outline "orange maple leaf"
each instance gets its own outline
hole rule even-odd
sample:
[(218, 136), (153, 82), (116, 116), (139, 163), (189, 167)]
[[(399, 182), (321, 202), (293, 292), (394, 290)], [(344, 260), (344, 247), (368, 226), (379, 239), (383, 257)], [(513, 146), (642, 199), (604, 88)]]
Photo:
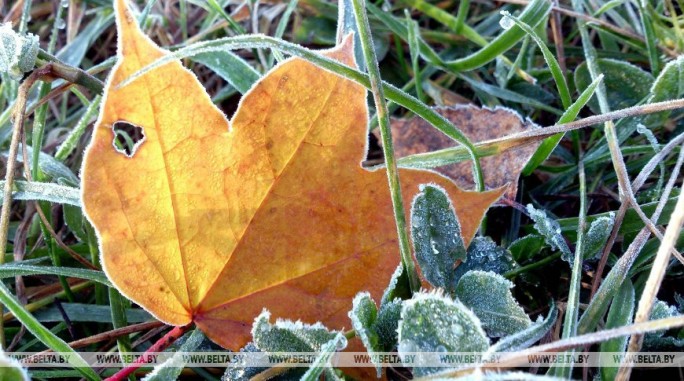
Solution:
[[(148, 73), (127, 86), (116, 88), (119, 83), (166, 54), (142, 33), (123, 0), (116, 0), (120, 58), (108, 81), (103, 106), (82, 166), (84, 210), (99, 234), (104, 271), (121, 292), (163, 321), (176, 326), (193, 322), (214, 341), (235, 351), (249, 340), (252, 320), (266, 307), (277, 317), (322, 322), (335, 330), (350, 326), (347, 315), (356, 292), (369, 291), (377, 299), (399, 262), (396, 231), (385, 172), (369, 172), (360, 167), (367, 142), (367, 121), (366, 89), (301, 59), (290, 59), (274, 68), (245, 95), (231, 123), (213, 104), (196, 77), (176, 61)], [(404, 201), (410, 201), (421, 183), (435, 183), (447, 189), (454, 202), (466, 241), (471, 240), (487, 207), (499, 197), (502, 191), (476, 193), (461, 191), (450, 181), (432, 172), (401, 170)], [(121, 121), (142, 127), (145, 138), (131, 158), (113, 147), (113, 124)], [(352, 40), (348, 38), (338, 48), (325, 52), (327, 56), (353, 66)]]

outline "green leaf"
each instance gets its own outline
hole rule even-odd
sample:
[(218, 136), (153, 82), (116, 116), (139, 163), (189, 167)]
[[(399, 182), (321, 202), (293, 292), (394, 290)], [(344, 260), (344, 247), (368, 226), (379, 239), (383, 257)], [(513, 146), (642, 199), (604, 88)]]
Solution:
[(565, 240), (561, 234), (561, 229), (559, 223), (554, 219), (548, 216), (545, 211), (536, 209), (529, 203), (527, 210), (531, 219), (535, 222), (534, 227), (544, 238), (546, 242), (552, 249), (561, 251), (563, 260), (572, 263), (574, 255), (568, 246)]
[[(54, 306), (37, 311), (34, 315), (37, 320), (41, 322), (59, 322), (64, 321), (64, 315), (68, 316), (70, 321), (75, 322), (87, 322), (108, 323), (112, 323), (111, 310), (111, 306), (75, 303), (61, 303), (59, 308)], [(139, 308), (131, 309), (124, 310), (128, 323), (139, 323), (155, 319), (145, 310)]]
[(538, 254), (545, 245), (543, 236), (531, 234), (520, 238), (510, 244), (508, 250), (516, 262), (523, 263)]
[(43, 275), (47, 274), (52, 275), (58, 275), (90, 280), (98, 282), (108, 287), (113, 287), (103, 272), (94, 270), (87, 269), (63, 267), (41, 266), (19, 262), (13, 262), (0, 265), (0, 278), (6, 278), (18, 276), (35, 275)]
[[(489, 340), (482, 328), (479, 320), (472, 311), (460, 302), (437, 293), (423, 293), (419, 292), (414, 295), (413, 299), (404, 302), (398, 329), (399, 339), (398, 351), (403, 359), (408, 354), (418, 355), (422, 352), (479, 352), (486, 351), (489, 347)], [(417, 366), (413, 368), (414, 376), (419, 377), (428, 375), (445, 369)], [(421, 358), (416, 357), (416, 363), (420, 366)]]
[(513, 296), (510, 289), (514, 286), (512, 282), (493, 272), (486, 272), (475, 270), (467, 273), (461, 278), (455, 291), (455, 295), (463, 304), (472, 309), (481, 322), (483, 327), (490, 337), (503, 337), (524, 330), (530, 326), (532, 322)]
[[(39, 152), (39, 167), (42, 172), (51, 178), (56, 181), (61, 180), (65, 181), (65, 185), (77, 186), (81, 182), (76, 176), (68, 167), (53, 157), (43, 152)], [(32, 167), (33, 148), (27, 145), (26, 147), (29, 161), (29, 167)], [(18, 148), (17, 158), (16, 159), (18, 163), (23, 163), (23, 154), (22, 152), (23, 148), (20, 144)], [(8, 152), (3, 152), (2, 155), (7, 158)]]
[(11, 23), (4, 23), (0, 25), (0, 72), (9, 74), (12, 79), (20, 80), (24, 73), (31, 71), (35, 66), (39, 48), (38, 36), (33, 34), (21, 35), (13, 30)]
[(420, 193), (414, 200), (411, 212), (411, 232), (417, 260), (423, 275), (433, 286), (442, 288), (451, 291), (453, 282), (454, 268), (458, 260), (466, 260), (466, 249), (461, 234), (460, 226), (453, 207), (444, 190), (433, 185), (423, 185)]
[(251, 88), (254, 83), (260, 79), (261, 75), (240, 57), (229, 51), (212, 51), (195, 55), (189, 58), (194, 61), (202, 64), (206, 66), (226, 81), (233, 87), (243, 95)]
[(502, 274), (515, 269), (517, 265), (509, 251), (499, 246), (490, 237), (475, 237), (468, 248), (467, 259), (457, 267), (454, 273), (451, 289), (455, 289), (458, 282), (463, 275), (472, 270), (490, 271), (498, 274)]
[(82, 242), (87, 241), (87, 234), (84, 227), (85, 221), (80, 207), (79, 207), (64, 203), (62, 208), (63, 210), (64, 223), (68, 226), (70, 231), (75, 235), (78, 240)]
[(269, 323), (270, 313), (265, 309), (255, 320), (252, 330), (252, 335), (257, 348), (266, 352), (319, 352), (325, 344), (337, 338), (339, 332), (330, 331), (320, 323), (309, 325), (299, 321), (295, 322), (279, 319), (273, 324)]
[[(52, 183), (34, 182), (28, 182), (21, 180), (17, 180), (12, 183), (15, 191), (11, 197), (15, 200), (33, 200), (46, 201), (56, 203), (72, 205), (79, 208), (81, 204), (80, 189), (72, 187), (60, 185)], [(0, 187), (4, 187), (5, 181), (0, 181)], [(0, 201), (2, 200), (2, 196), (0, 196)]]
[[(622, 285), (614, 298), (607, 316), (605, 329), (618, 328), (631, 324), (635, 306), (635, 292), (631, 281), (628, 278)], [(624, 337), (616, 338), (601, 343), (600, 348), (600, 352), (612, 353), (615, 352), (624, 353), (626, 348), (629, 337), (625, 336)], [(601, 367), (600, 372), (602, 380), (614, 380), (617, 374), (618, 368), (612, 367)]]
[(605, 245), (611, 233), (615, 220), (615, 213), (609, 213), (609, 215), (595, 219), (591, 224), (589, 229), (586, 234), (585, 238), (583, 256), (584, 260), (593, 259), (601, 252), (601, 250)]
[[(654, 331), (656, 332), (647, 333), (644, 338), (644, 347), (654, 349), (672, 347), (684, 347), (684, 339), (670, 336), (665, 336), (666, 331)], [(674, 306), (669, 305), (665, 302), (660, 300), (656, 300), (651, 311), (650, 320), (655, 320), (678, 316), (679, 314), (677, 308)]]
[[(608, 103), (611, 110), (617, 110), (633, 106), (640, 102), (648, 96), (651, 85), (655, 82), (652, 75), (636, 66), (626, 62), (612, 59), (598, 59), (596, 62), (599, 68), (599, 72), (604, 75), (604, 81)], [(587, 88), (592, 81), (586, 62), (577, 67), (574, 78), (577, 89), (583, 90)], [(601, 113), (597, 100), (595, 98), (589, 101), (589, 106), (594, 113)]]
[(188, 352), (192, 352), (197, 350), (203, 342), (205, 338), (204, 334), (198, 329), (196, 329), (183, 337), (187, 338), (183, 343), (169, 359), (154, 367), (152, 372), (142, 379), (142, 381), (164, 381), (177, 379), (186, 364), (185, 357)]
[(378, 314), (378, 316), (373, 328), (378, 335), (380, 347), (386, 352), (392, 351), (396, 348), (398, 341), (398, 334), (397, 332), (399, 321), (401, 317), (401, 311), (403, 302), (399, 299), (396, 299), (391, 302), (382, 305)]
[(409, 299), (411, 296), (411, 292), (408, 278), (402, 267), (401, 263), (393, 274), (387, 287), (383, 293), (381, 300), (381, 306), (384, 306), (392, 302), (396, 299)]
[(513, 352), (528, 348), (546, 335), (551, 329), (555, 323), (558, 316), (558, 311), (553, 303), (550, 308), (550, 311), (546, 318), (542, 320), (541, 316), (526, 329), (505, 337), (501, 339), (489, 349), (489, 353), (508, 352)]
[(348, 313), (352, 324), (352, 328), (356, 331), (356, 336), (360, 338), (363, 344), (371, 356), (371, 361), (376, 367), (377, 375), (379, 379), (382, 374), (382, 368), (380, 364), (376, 362), (377, 358), (373, 354), (384, 351), (380, 344), (380, 339), (377, 333), (373, 328), (378, 316), (378, 311), (376, 306), (369, 293), (366, 292), (357, 294), (352, 303), (352, 310)]
[(5, 381), (30, 381), (30, 379), (27, 372), (18, 361), (10, 357), (8, 357), (4, 351), (0, 349), (0, 380)]

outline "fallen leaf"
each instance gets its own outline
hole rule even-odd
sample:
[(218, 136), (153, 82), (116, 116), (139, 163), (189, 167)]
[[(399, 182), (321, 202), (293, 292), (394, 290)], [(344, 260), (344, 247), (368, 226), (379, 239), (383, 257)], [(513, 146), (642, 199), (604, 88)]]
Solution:
[[(108, 80), (103, 107), (85, 155), (82, 177), (83, 208), (99, 235), (104, 271), (121, 292), (167, 324), (184, 325), (193, 322), (215, 342), (235, 351), (249, 341), (252, 321), (265, 307), (276, 317), (313, 323), (319, 320), (334, 330), (351, 327), (347, 314), (358, 291), (369, 291), (377, 301), (399, 262), (398, 243), (385, 171), (368, 172), (361, 167), (367, 143), (366, 89), (301, 59), (289, 59), (270, 71), (244, 97), (231, 122), (215, 107), (196, 77), (175, 60), (118, 89), (117, 84), (166, 54), (141, 32), (123, 0), (116, 0), (119, 47), (119, 59)], [(482, 193), (462, 191), (449, 180), (429, 171), (401, 170), (403, 198), (407, 206), (421, 183), (434, 183), (446, 189), (453, 200), (467, 243), (473, 237), (488, 206), (500, 196), (501, 190)], [(144, 139), (130, 157), (113, 147), (113, 125), (119, 121), (143, 128)], [(348, 37), (339, 47), (325, 52), (327, 56), (353, 66), (352, 40)]]
[[(439, 107), (435, 110), (454, 124), (474, 143), (501, 138), (511, 134), (521, 132), (539, 127), (529, 120), (524, 120), (514, 111), (503, 108), (481, 108), (469, 105), (468, 106)], [(458, 144), (420, 118), (415, 117), (408, 119), (392, 119), (392, 132), (395, 154), (400, 157), (454, 147)], [(536, 151), (539, 142), (508, 150), (502, 154), (480, 158), (486, 189), (495, 189), (510, 184), (503, 196), (514, 200), (517, 192), (517, 184), (520, 173), (531, 156)], [(471, 162), (462, 162), (435, 168), (436, 171), (452, 179), (462, 188), (474, 188)], [(379, 138), (379, 130), (373, 133)]]

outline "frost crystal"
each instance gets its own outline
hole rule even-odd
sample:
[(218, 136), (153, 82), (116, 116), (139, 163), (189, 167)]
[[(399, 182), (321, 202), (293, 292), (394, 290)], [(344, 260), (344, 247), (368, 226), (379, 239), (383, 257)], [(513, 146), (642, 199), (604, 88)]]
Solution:
[(505, 30), (507, 30), (511, 28), (515, 25), (514, 21), (512, 20), (509, 12), (505, 11), (501, 11), (502, 18), (500, 19), (499, 23), (501, 27)]
[(30, 34), (23, 36), (15, 32), (12, 28), (10, 23), (5, 23), (0, 26), (0, 72), (9, 74), (10, 78), (17, 80), (22, 78), (23, 74), (33, 69), (37, 58), (39, 47), (38, 38), (36, 35)]

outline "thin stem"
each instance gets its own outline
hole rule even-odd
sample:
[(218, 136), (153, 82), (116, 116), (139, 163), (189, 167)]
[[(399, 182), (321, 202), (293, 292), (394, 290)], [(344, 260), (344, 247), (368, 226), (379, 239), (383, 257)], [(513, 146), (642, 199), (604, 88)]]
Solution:
[(353, 6), (362, 45), (365, 61), (367, 65), (370, 82), (381, 134), (382, 144), (393, 208), (398, 237), (401, 259), (408, 276), (411, 290), (415, 292), (420, 289), (420, 280), (411, 254), (404, 207), (398, 170), (395, 159), (388, 111), (378, 64), (370, 31), (370, 27), (365, 10), (365, 0), (352, 0)]
[(137, 358), (135, 362), (129, 364), (112, 376), (106, 379), (105, 381), (124, 381), (133, 373), (142, 366), (150, 362), (152, 358), (150, 353), (161, 352), (184, 334), (192, 325), (187, 325), (185, 326), (176, 326), (168, 332), (154, 344), (146, 350), (144, 354), (138, 358)]
[(645, 333), (670, 329), (684, 326), (684, 314), (679, 316), (633, 324), (628, 326), (606, 330), (565, 339), (559, 340), (546, 344), (535, 346), (518, 352), (502, 353), (502, 357), (497, 361), (490, 364), (480, 364), (474, 368), (472, 367), (415, 379), (416, 381), (433, 379), (437, 378), (442, 379), (452, 376), (458, 376), (471, 373), (477, 369), (483, 370), (490, 369), (500, 370), (508, 368), (513, 368), (525, 363), (529, 360), (528, 356), (543, 353), (553, 353), (597, 343), (609, 340), (614, 338), (626, 336), (637, 333)]
[[(29, 91), (33, 85), (37, 81), (51, 70), (47, 67), (45, 68), (36, 70), (20, 85), (13, 111), (14, 119), (13, 130), (8, 155), (3, 196), (3, 201), (2, 208), (0, 212), (0, 255), (0, 265), (4, 263), (8, 236), (10, 214), (12, 207), (12, 191), (16, 166), (16, 161), (19, 143), (25, 121), (25, 110)], [(0, 319), (0, 348), (5, 348), (5, 339), (3, 322)], [(2, 305), (0, 305), (0, 313), (2, 310)]]
[[(652, 268), (642, 294), (635, 318), (635, 323), (642, 323), (648, 321), (657, 293), (664, 278), (670, 258), (670, 253), (675, 244), (684, 223), (684, 195), (680, 193), (675, 209), (672, 214), (663, 240), (659, 248), (653, 263)], [(631, 336), (627, 350), (627, 354), (640, 351), (643, 340), (643, 334), (636, 333)], [(619, 380), (628, 380), (631, 373), (632, 364), (623, 361), (616, 377)]]

